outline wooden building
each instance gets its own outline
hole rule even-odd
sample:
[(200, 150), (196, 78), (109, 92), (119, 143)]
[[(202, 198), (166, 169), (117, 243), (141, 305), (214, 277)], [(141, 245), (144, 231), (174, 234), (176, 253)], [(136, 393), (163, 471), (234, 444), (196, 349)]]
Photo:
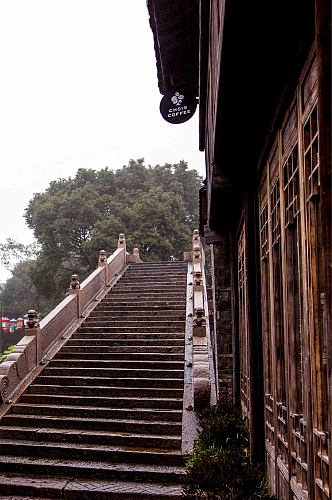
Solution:
[(230, 395), (239, 400), (250, 431), (252, 459), (265, 465), (273, 492), (282, 500), (326, 500), (331, 498), (332, 341), (331, 332), (331, 114), (330, 0), (281, 0), (275, 3), (222, 0), (147, 0), (155, 46), (159, 87), (162, 95), (181, 83), (189, 83), (198, 90), (200, 146), (206, 157), (206, 186), (201, 192), (201, 235), (211, 247), (213, 266), (214, 332), (217, 349), (215, 355), (218, 377), (219, 397)]

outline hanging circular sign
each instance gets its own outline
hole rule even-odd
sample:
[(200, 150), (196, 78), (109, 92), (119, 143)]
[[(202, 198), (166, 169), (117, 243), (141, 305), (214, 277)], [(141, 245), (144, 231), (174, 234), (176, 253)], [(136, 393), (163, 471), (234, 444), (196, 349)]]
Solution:
[(196, 95), (190, 87), (182, 85), (175, 87), (164, 95), (160, 104), (160, 111), (163, 117), (167, 122), (175, 124), (183, 123), (190, 119), (196, 111), (197, 103)]

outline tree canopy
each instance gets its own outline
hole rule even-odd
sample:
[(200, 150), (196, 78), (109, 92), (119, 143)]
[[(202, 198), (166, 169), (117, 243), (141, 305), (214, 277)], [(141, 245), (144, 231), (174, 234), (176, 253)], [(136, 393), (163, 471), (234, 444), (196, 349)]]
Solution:
[(0, 303), (4, 314), (10, 318), (14, 317), (17, 318), (26, 314), (29, 309), (33, 308), (42, 313), (52, 308), (53, 304), (44, 299), (35, 286), (32, 279), (32, 270), (39, 253), (39, 246), (35, 243), (25, 246), (12, 239), (8, 238), (5, 243), (0, 243), (0, 259), (1, 265), (11, 272), (12, 276), (6, 283), (3, 289), (0, 293)]
[[(25, 211), (26, 222), (33, 231), (37, 241), (38, 247), (25, 269), (33, 284), (33, 291), (39, 294), (47, 303), (61, 299), (70, 281), (71, 274), (78, 273), (81, 281), (96, 267), (100, 249), (104, 249), (109, 256), (116, 248), (119, 233), (125, 233), (128, 251), (132, 253), (133, 247), (138, 247), (143, 261), (173, 260), (182, 259), (182, 252), (191, 248), (192, 231), (198, 226), (198, 192), (202, 184), (202, 179), (196, 170), (189, 170), (186, 162), (145, 167), (143, 159), (129, 161), (127, 165), (115, 171), (105, 168), (98, 171), (91, 169), (79, 169), (74, 177), (66, 179), (62, 178), (51, 182), (45, 192), (34, 194)], [(0, 253), (6, 256), (6, 248), (1, 248)]]

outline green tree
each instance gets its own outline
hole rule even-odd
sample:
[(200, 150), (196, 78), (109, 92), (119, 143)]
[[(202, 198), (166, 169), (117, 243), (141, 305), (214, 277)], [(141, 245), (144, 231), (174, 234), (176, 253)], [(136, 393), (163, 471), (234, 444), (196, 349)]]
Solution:
[(32, 275), (32, 267), (35, 261), (31, 260), (18, 263), (14, 267), (12, 277), (7, 280), (3, 289), (0, 295), (0, 300), (3, 310), (3, 315), (5, 316), (17, 318), (22, 316), (28, 312), (28, 310), (33, 308), (37, 310), (40, 314), (45, 315), (49, 310), (53, 308), (55, 304), (46, 300), (37, 290), (33, 282)]
[(38, 256), (31, 265), (30, 273), (36, 288), (42, 296), (50, 300), (60, 297), (68, 286), (71, 274), (76, 273), (83, 279), (96, 267), (99, 251), (104, 248), (109, 255), (115, 250), (119, 232), (125, 232), (128, 250), (138, 247), (144, 260), (158, 260), (181, 259), (183, 251), (191, 248), (191, 232), (198, 226), (198, 192), (202, 184), (202, 179), (195, 170), (189, 170), (186, 162), (182, 161), (173, 165), (169, 164), (145, 167), (143, 159), (138, 159), (115, 171), (105, 168), (99, 171), (88, 169), (79, 169), (75, 177), (51, 182), (45, 192), (35, 194), (25, 212), (26, 222), (33, 231), (39, 246)]

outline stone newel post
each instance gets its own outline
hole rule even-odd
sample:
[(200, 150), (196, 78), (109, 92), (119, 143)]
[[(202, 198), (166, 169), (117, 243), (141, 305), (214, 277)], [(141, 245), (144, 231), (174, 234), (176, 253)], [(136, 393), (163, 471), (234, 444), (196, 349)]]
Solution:
[(25, 336), (35, 336), (36, 340), (36, 365), (38, 365), (41, 361), (42, 357), (41, 338), (41, 331), (40, 326), (38, 322), (37, 314), (35, 310), (29, 310), (28, 313), (28, 318), (27, 323), (25, 329)]
[(106, 251), (101, 249), (98, 263), (98, 267), (104, 267), (105, 271), (105, 285), (108, 285), (109, 279), (109, 270), (107, 260)]
[(71, 281), (69, 289), (69, 295), (77, 295), (77, 304), (78, 318), (82, 317), (83, 313), (83, 310), (80, 295), (81, 289), (80, 291), (80, 286), (79, 277), (77, 274), (73, 274), (71, 278)]
[(123, 248), (124, 250), (124, 266), (126, 263), (126, 244), (125, 235), (122, 233), (120, 233), (119, 236), (118, 245), (118, 249)]

